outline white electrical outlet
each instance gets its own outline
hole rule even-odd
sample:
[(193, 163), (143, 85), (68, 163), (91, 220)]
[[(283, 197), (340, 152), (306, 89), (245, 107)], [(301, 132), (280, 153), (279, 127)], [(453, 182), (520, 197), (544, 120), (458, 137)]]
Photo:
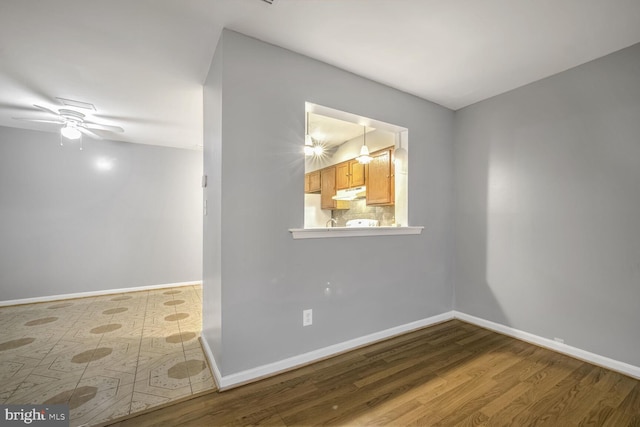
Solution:
[(564, 344), (564, 339), (556, 337), (555, 336), (554, 341), (555, 341), (559, 343)]
[(312, 325), (312, 309), (306, 309), (308, 310), (303, 310), (303, 326), (307, 326)]

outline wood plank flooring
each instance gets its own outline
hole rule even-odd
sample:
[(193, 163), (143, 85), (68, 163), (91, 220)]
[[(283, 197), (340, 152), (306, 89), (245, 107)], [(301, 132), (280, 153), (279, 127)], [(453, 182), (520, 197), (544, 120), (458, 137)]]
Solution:
[(255, 383), (220, 393), (214, 393), (168, 407), (118, 423), (113, 427), (144, 426), (199, 426), (250, 425), (299, 426), (305, 425), (370, 426), (384, 425), (403, 426), (415, 425), (424, 426), (640, 426), (640, 381), (572, 358), (459, 321), (453, 320), (363, 348)]

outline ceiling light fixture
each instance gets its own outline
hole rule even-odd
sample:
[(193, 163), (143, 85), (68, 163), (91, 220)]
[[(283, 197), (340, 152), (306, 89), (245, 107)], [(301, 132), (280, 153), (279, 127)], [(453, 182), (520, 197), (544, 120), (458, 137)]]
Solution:
[(371, 162), (372, 158), (370, 155), (368, 148), (366, 145), (366, 126), (363, 126), (363, 146), (361, 147), (360, 154), (356, 159), (360, 164), (367, 164)]
[(308, 134), (306, 135), (305, 136), (305, 146), (313, 146), (313, 141), (312, 137)]
[(323, 156), (324, 152), (324, 146), (320, 143), (314, 140), (309, 133), (310, 128), (309, 125), (309, 114), (307, 111), (306, 124), (305, 141), (304, 150), (305, 156), (312, 156), (319, 157)]
[(305, 156), (310, 156), (314, 154), (314, 147), (305, 145), (304, 150)]
[[(30, 122), (49, 123), (57, 124), (62, 126), (60, 130), (62, 137), (69, 139), (77, 139), (81, 138), (81, 133), (95, 139), (101, 139), (103, 138), (92, 130), (97, 130), (113, 132), (124, 132), (124, 129), (118, 126), (97, 123), (87, 120), (85, 114), (78, 111), (66, 108), (55, 110), (35, 104), (34, 107), (53, 116), (49, 118), (29, 118), (14, 117), (14, 119)], [(78, 101), (66, 100), (60, 100), (69, 103), (83, 104)], [(84, 105), (89, 106), (95, 109), (92, 104), (84, 103)]]
[(400, 173), (405, 174), (407, 173), (408, 165), (408, 150), (402, 147), (402, 142), (403, 136), (400, 132), (396, 134), (396, 139), (398, 143), (398, 147), (394, 151), (394, 161), (395, 167), (396, 172)]
[(75, 140), (80, 138), (82, 134), (81, 133), (73, 123), (67, 122), (61, 129), (60, 131), (62, 136), (63, 136), (68, 139)]
[(309, 112), (307, 112), (306, 115), (305, 141), (304, 150), (305, 156), (310, 156), (314, 154), (313, 140), (310, 135), (309, 132)]

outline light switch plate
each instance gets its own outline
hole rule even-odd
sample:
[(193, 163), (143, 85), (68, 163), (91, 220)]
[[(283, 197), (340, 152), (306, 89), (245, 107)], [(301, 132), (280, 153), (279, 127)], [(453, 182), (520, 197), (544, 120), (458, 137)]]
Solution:
[(312, 325), (312, 309), (306, 309), (308, 310), (303, 310), (303, 326), (308, 326)]

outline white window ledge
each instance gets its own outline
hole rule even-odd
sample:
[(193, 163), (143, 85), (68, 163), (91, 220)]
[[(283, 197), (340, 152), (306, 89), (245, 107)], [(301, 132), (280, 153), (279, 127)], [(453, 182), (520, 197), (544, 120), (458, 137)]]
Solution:
[(318, 228), (296, 229), (288, 229), (292, 234), (293, 239), (331, 238), (348, 237), (384, 236), (393, 235), (412, 235), (421, 234), (424, 226), (415, 226), (413, 227), (365, 227), (361, 228), (351, 227)]

